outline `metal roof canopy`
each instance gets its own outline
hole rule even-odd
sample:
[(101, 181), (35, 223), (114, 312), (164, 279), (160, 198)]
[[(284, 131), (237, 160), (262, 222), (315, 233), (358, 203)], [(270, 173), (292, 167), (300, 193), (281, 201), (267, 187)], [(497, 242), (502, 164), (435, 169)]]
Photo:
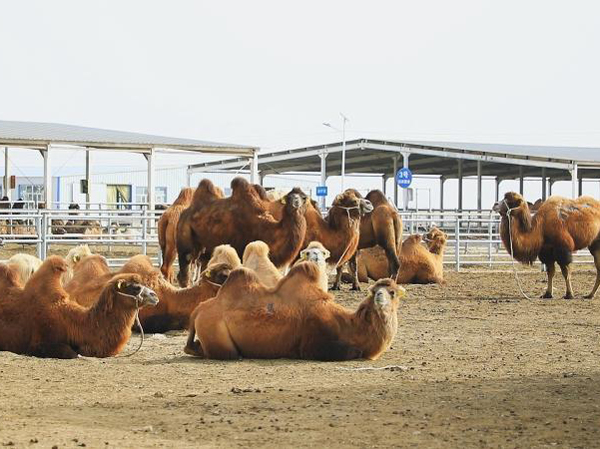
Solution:
[[(559, 180), (573, 180), (573, 195), (576, 195), (577, 181), (583, 178), (600, 178), (600, 148), (542, 146), (445, 142), (379, 140), (373, 139), (357, 139), (346, 142), (346, 174), (359, 173), (387, 178), (393, 176), (400, 165), (408, 166), (415, 175), (439, 175), (442, 180), (454, 178), (461, 180), (458, 190), (462, 190), (462, 178), (466, 176), (495, 176), (498, 182), (505, 179), (536, 177), (550, 180), (550, 184)], [(263, 154), (258, 157), (258, 167), (261, 177), (271, 174), (285, 173), (289, 171), (319, 173), (324, 181), (328, 175), (340, 175), (342, 142), (328, 144)], [(248, 163), (238, 157), (224, 160), (191, 165), (187, 168), (190, 173), (240, 169)]]
[[(52, 146), (74, 146), (86, 149), (86, 178), (90, 189), (90, 167), (89, 150), (115, 150), (142, 154), (146, 157), (148, 164), (148, 192), (154, 192), (155, 152), (187, 152), (205, 154), (218, 154), (242, 156), (252, 161), (256, 159), (257, 147), (161, 136), (52, 123), (9, 121), (0, 121), (0, 147), (5, 147), (5, 192), (11, 192), (8, 188), (9, 168), (8, 147), (14, 147), (40, 150), (44, 159), (44, 187), (46, 204), (51, 205), (51, 175), (49, 154)], [(150, 209), (154, 209), (154, 195), (148, 195), (148, 202)], [(87, 199), (89, 203), (89, 192)]]

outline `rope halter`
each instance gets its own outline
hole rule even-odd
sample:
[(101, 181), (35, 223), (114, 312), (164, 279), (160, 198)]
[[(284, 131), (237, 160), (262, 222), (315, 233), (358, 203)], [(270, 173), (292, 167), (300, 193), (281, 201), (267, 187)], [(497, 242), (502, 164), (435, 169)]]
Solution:
[(118, 293), (123, 296), (135, 299), (136, 306), (135, 317), (135, 322), (139, 329), (141, 337), (140, 342), (138, 346), (134, 352), (121, 356), (123, 357), (129, 357), (135, 355), (141, 348), (145, 340), (145, 336), (143, 328), (141, 322), (139, 318), (139, 310), (141, 305), (143, 301), (142, 296), (151, 292), (155, 294), (152, 290), (145, 286), (141, 286), (143, 287), (137, 295), (133, 295), (119, 291)]

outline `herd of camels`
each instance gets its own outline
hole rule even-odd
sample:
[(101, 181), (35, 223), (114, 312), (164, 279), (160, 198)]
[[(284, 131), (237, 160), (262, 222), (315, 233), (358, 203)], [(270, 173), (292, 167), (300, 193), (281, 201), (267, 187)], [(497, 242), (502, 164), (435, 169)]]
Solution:
[[(137, 317), (147, 333), (188, 328), (189, 334), (184, 351), (193, 356), (215, 359), (262, 358), (292, 358), (322, 360), (376, 359), (390, 347), (398, 328), (398, 308), (405, 291), (401, 284), (444, 283), (443, 256), (448, 236), (435, 226), (423, 235), (413, 234), (403, 241), (401, 216), (378, 189), (365, 196), (351, 188), (336, 196), (326, 217), (299, 187), (279, 197), (239, 177), (231, 182), (232, 195), (228, 197), (210, 181), (204, 178), (195, 189), (185, 188), (158, 221), (159, 242), (164, 260), (159, 270), (146, 255), (133, 256), (116, 274), (110, 270), (105, 258), (84, 245), (73, 248), (66, 257), (50, 256), (43, 262), (32, 256), (18, 255), (0, 265), (0, 350), (45, 358), (110, 357), (120, 353), (130, 337)], [(573, 200), (554, 196), (537, 205), (535, 214), (521, 195), (510, 192), (493, 208), (501, 215), (500, 233), (505, 248), (517, 261), (531, 265), (537, 258), (547, 267), (548, 285), (543, 298), (552, 298), (555, 264), (559, 265), (566, 282), (566, 298), (572, 298), (571, 273), (572, 252), (587, 247), (593, 255), (597, 273), (596, 282), (588, 298), (593, 298), (600, 285), (600, 203), (589, 196)], [(354, 312), (338, 304), (330, 293), (328, 279), (333, 270), (336, 276), (331, 289), (339, 289), (341, 282), (349, 282), (353, 290), (360, 290), (360, 283), (373, 280), (363, 301)], [(177, 277), (173, 267), (176, 257), (180, 265)]]

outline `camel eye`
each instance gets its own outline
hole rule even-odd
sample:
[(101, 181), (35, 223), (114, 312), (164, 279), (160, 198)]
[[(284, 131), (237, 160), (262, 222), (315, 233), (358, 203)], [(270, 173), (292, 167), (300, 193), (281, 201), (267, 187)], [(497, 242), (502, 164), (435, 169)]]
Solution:
[(392, 298), (395, 297), (396, 293), (395, 291), (390, 291), (390, 293), (389, 291), (390, 295)]

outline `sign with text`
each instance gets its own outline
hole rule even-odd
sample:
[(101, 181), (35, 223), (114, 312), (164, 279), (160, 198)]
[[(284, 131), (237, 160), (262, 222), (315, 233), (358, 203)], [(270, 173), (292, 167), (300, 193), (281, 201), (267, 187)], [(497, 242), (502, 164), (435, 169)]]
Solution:
[(316, 189), (316, 195), (320, 197), (325, 196), (327, 196), (328, 192), (328, 190), (327, 186), (317, 186)]
[(412, 173), (410, 169), (405, 167), (403, 167), (397, 171), (395, 178), (398, 185), (403, 188), (407, 188), (411, 185), (412, 181)]

